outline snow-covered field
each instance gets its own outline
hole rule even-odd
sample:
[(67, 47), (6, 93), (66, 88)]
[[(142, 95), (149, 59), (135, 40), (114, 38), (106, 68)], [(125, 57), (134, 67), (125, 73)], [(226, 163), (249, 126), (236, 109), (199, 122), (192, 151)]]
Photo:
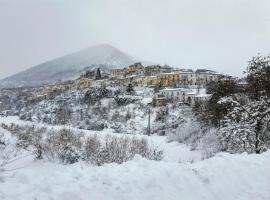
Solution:
[[(190, 151), (190, 147), (187, 146), (187, 145), (176, 142), (172, 142), (168, 143), (165, 136), (158, 136), (154, 135), (149, 137), (150, 136), (142, 135), (136, 135), (137, 138), (146, 138), (149, 142), (150, 145), (153, 145), (164, 151), (164, 156), (163, 160), (174, 162), (191, 162), (201, 160), (202, 156), (201, 152), (197, 151)], [(77, 129), (70, 127), (65, 127), (67, 128), (79, 131), (79, 132), (83, 132), (87, 135), (93, 135), (97, 134), (101, 136), (112, 135), (121, 137), (122, 136), (133, 137), (133, 135), (127, 134), (120, 134), (114, 133), (114, 130), (108, 129), (106, 129), (102, 131), (93, 131)], [(8, 116), (10, 117), (0, 117), (0, 124), (2, 123), (10, 125), (12, 123), (20, 125), (33, 125), (43, 127), (44, 125), (45, 124), (38, 123), (34, 123), (27, 121), (19, 120), (18, 117)], [(49, 127), (55, 129), (60, 129), (64, 127), (65, 126), (56, 126), (46, 125), (46, 127)]]
[[(207, 200), (270, 200), (270, 151), (266, 152), (260, 155), (250, 155), (244, 154), (234, 155), (223, 153), (209, 159), (201, 160), (201, 154), (197, 151), (192, 151), (185, 145), (174, 142), (168, 144), (165, 137), (157, 136), (151, 136), (149, 137), (140, 135), (139, 137), (146, 137), (152, 143), (164, 150), (164, 159), (161, 161), (150, 161), (138, 156), (132, 160), (122, 164), (106, 164), (102, 166), (91, 166), (81, 162), (70, 165), (65, 165), (44, 160), (35, 160), (30, 157), (26, 157), (10, 164), (7, 168), (12, 171), (0, 172), (0, 200), (20, 199), (26, 200), (33, 199), (42, 200), (49, 199), (62, 200), (86, 199), (115, 200), (162, 199)], [(31, 123), (20, 121), (12, 116), (5, 118), (0, 118), (0, 123)], [(109, 130), (106, 130), (101, 134), (116, 134)], [(93, 131), (85, 131), (90, 134), (96, 133)]]

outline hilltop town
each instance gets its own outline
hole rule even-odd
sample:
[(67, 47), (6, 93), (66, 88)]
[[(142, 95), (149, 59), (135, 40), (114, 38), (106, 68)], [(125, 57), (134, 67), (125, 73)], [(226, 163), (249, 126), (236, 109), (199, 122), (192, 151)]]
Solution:
[[(224, 81), (228, 79), (228, 77), (211, 70), (203, 69), (191, 70), (193, 69), (175, 69), (167, 65), (162, 66), (158, 65), (153, 65), (144, 67), (141, 63), (136, 63), (124, 68), (114, 69), (105, 72), (96, 67), (93, 69), (85, 68), (80, 77), (74, 80), (60, 81), (54, 83), (50, 83), (35, 87), (2, 88), (0, 94), (0, 111), (9, 112), (11, 104), (6, 102), (14, 102), (20, 106), (29, 105), (40, 102), (44, 100), (50, 100), (68, 91), (84, 90), (92, 88), (97, 89), (109, 89), (111, 97), (122, 95), (125, 95), (125, 98), (143, 97), (146, 95), (141, 92), (142, 88), (148, 88), (151, 94), (147, 96), (152, 98), (151, 104), (154, 106), (164, 106), (168, 103), (185, 103), (194, 106), (196, 102), (205, 102), (212, 96), (206, 90), (206, 86), (212, 82)], [(127, 87), (137, 88), (138, 92), (127, 92)]]

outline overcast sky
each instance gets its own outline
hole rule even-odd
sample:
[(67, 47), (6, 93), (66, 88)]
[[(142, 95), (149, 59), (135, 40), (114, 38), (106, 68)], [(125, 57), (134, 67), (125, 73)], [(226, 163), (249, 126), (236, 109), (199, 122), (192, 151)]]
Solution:
[(210, 68), (227, 74), (240, 75), (245, 70), (248, 61), (259, 52), (265, 55), (270, 54), (270, 0), (0, 0), (0, 78), (13, 74), (45, 61), (100, 43), (108, 43), (137, 58), (162, 64), (168, 64), (176, 67), (193, 68)]

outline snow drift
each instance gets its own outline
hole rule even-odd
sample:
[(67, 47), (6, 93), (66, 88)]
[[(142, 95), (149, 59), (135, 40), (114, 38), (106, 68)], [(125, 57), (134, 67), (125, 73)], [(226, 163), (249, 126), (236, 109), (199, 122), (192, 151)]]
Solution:
[(41, 200), (46, 199), (70, 200), (77, 199), (102, 199), (111, 200), (115, 199), (119, 200), (124, 199), (135, 200), (139, 199), (172, 200), (186, 199), (184, 200), (198, 200), (202, 199), (211, 200), (242, 200), (255, 199), (257, 200), (270, 199), (270, 176), (269, 172), (270, 160), (270, 151), (259, 155), (251, 155), (243, 154), (239, 155), (221, 154), (213, 158), (191, 164), (183, 164), (161, 161), (163, 162), (150, 161), (137, 156), (132, 160), (121, 165), (115, 164), (110, 164), (99, 167), (90, 167), (79, 163), (72, 165), (62, 165), (40, 161), (31, 163), (26, 167), (11, 174), (1, 182), (0, 193), (0, 199), (4, 200), (13, 199), (37, 199)]

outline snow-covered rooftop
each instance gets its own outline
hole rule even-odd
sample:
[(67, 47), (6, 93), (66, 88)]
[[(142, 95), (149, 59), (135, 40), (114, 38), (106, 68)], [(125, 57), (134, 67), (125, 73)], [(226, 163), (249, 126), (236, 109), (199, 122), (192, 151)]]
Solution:
[(194, 97), (203, 98), (207, 98), (212, 96), (212, 94), (199, 94)]
[(187, 90), (189, 89), (183, 88), (166, 88), (161, 90), (162, 91), (182, 91)]

